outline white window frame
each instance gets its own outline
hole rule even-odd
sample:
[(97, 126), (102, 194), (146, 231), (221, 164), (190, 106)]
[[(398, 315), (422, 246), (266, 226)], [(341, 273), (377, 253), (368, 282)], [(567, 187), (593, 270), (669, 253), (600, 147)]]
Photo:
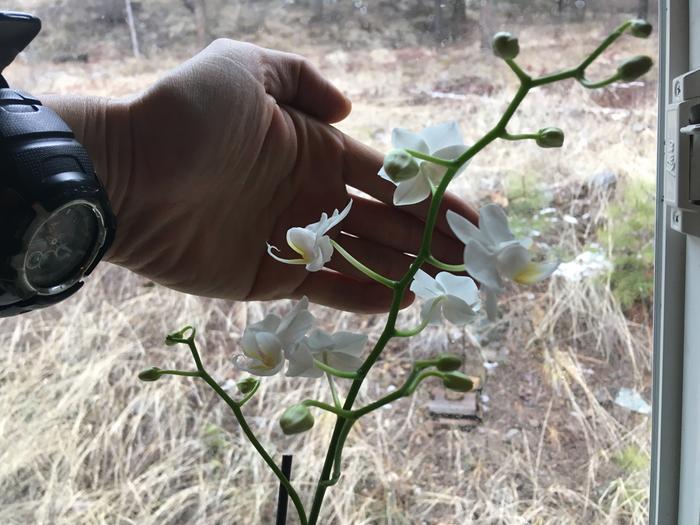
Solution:
[(672, 95), (671, 82), (674, 78), (700, 66), (700, 0), (659, 0), (659, 104), (656, 229), (653, 385), (652, 450), (649, 522), (654, 525), (698, 525), (700, 521), (700, 417), (698, 413), (700, 397), (700, 238), (676, 232), (670, 226), (672, 208), (664, 200), (664, 157), (665, 111)]

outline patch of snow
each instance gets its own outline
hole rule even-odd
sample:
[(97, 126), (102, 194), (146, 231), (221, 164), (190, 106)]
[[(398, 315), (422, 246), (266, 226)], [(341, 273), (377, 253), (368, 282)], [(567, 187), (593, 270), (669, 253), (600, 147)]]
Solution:
[(601, 252), (591, 251), (585, 251), (577, 255), (575, 259), (569, 262), (561, 263), (553, 275), (559, 276), (570, 282), (578, 282), (586, 278), (591, 277), (609, 271), (613, 268), (613, 264)]
[(636, 412), (641, 414), (648, 415), (651, 413), (651, 407), (641, 396), (636, 390), (625, 388), (621, 388), (618, 393), (614, 401), (617, 405), (628, 410)]

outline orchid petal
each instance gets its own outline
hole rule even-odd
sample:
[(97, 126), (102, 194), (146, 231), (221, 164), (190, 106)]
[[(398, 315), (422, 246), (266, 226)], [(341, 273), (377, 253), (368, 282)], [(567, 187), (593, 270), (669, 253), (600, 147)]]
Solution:
[(445, 298), (444, 294), (443, 296), (435, 297), (425, 302), (421, 307), (421, 321), (429, 324), (441, 324), (441, 305)]
[(416, 294), (420, 299), (429, 299), (438, 297), (445, 294), (445, 290), (441, 288), (437, 281), (424, 271), (419, 269), (416, 273), (410, 286), (410, 290)]
[(331, 217), (325, 226), (325, 230), (321, 233), (325, 233), (327, 232), (342, 221), (349, 213), (351, 209), (353, 201), (351, 199), (341, 213), (336, 209)]
[(452, 295), (447, 295), (445, 301), (442, 306), (443, 315), (447, 320), (456, 325), (463, 325), (471, 321), (475, 316), (478, 309), (473, 307), (462, 299)]
[(476, 280), (484, 285), (496, 290), (500, 290), (502, 286), (496, 263), (496, 255), (488, 251), (480, 242), (472, 240), (466, 243), (464, 253), (464, 262), (466, 271)]
[(389, 177), (384, 168), (383, 166), (379, 171), (378, 174), (380, 177), (392, 183), (393, 184), (395, 184), (393, 180)]
[(269, 368), (255, 359), (248, 358), (239, 354), (234, 357), (234, 365), (237, 369), (259, 376), (271, 376), (276, 374), (280, 371), (284, 364), (282, 359), (277, 366), (273, 368)]
[(479, 309), (479, 295), (477, 286), (472, 278), (465, 276), (458, 276), (445, 272), (440, 272), (436, 277), (436, 281), (446, 290), (448, 295), (456, 297), (477, 310)]
[(470, 241), (476, 241), (480, 243), (484, 246), (490, 247), (490, 243), (478, 227), (462, 216), (451, 210), (448, 210), (446, 214), (447, 220), (450, 227), (459, 240), (466, 244)]
[(314, 359), (307, 345), (302, 341), (294, 346), (287, 357), (289, 362), (286, 375), (290, 377), (304, 377), (317, 378), (322, 376), (323, 372), (315, 366)]
[(343, 354), (355, 357), (359, 357), (364, 350), (368, 339), (367, 335), (342, 331), (334, 333), (331, 337), (332, 337), (334, 348), (333, 352)]
[(448, 146), (463, 145), (464, 143), (458, 123), (454, 121), (447, 122), (428, 127), (422, 130), (419, 134), (421, 138), (425, 141), (431, 154), (439, 150)]
[(531, 257), (530, 252), (519, 243), (516, 242), (508, 245), (497, 253), (496, 260), (496, 265), (498, 273), (502, 276), (511, 279), (513, 279), (527, 268), (530, 263)]
[(533, 284), (541, 281), (549, 277), (556, 270), (560, 263), (558, 260), (544, 263), (538, 263), (530, 262), (526, 267), (513, 277), (513, 280), (521, 284)]
[[(433, 185), (439, 185), (447, 171), (447, 167), (436, 164), (429, 161), (422, 162), (420, 167), (421, 173), (431, 181)], [(433, 156), (447, 160), (453, 160), (459, 157), (463, 152), (467, 150), (467, 147), (463, 145), (456, 145), (443, 148), (434, 153)], [(455, 178), (462, 173), (470, 162), (467, 162), (462, 165), (454, 176)]]
[(415, 204), (424, 200), (430, 196), (431, 190), (428, 180), (423, 176), (418, 176), (408, 180), (403, 181), (398, 184), (393, 197), (393, 202), (395, 206)]
[(286, 264), (301, 265), (308, 264), (304, 259), (288, 259), (280, 257), (273, 253), (273, 249), (274, 250), (279, 252), (280, 250), (276, 247), (268, 243), (267, 246), (268, 255), (269, 255), (274, 259), (278, 261)]
[(362, 364), (363, 360), (357, 357), (344, 353), (333, 352), (327, 351), (328, 352), (323, 352), (321, 361), (330, 366), (339, 370), (353, 372), (357, 370)]
[(508, 226), (508, 220), (503, 208), (496, 204), (489, 204), (482, 207), (479, 212), (479, 225), (481, 230), (491, 241), (495, 245), (506, 242), (512, 241), (515, 239)]
[(306, 228), (294, 227), (287, 231), (287, 241), (290, 247), (307, 261), (313, 259), (315, 254), (316, 242), (317, 241), (315, 233)]
[(277, 336), (281, 342), (281, 346), (285, 348), (299, 342), (312, 327), (315, 317), (307, 310), (308, 306), (308, 298), (304, 296), (301, 300), (297, 302), (293, 309), (286, 315), (282, 319), (276, 332)]
[(312, 353), (315, 353), (327, 350), (333, 348), (334, 344), (332, 336), (326, 332), (320, 329), (316, 329), (310, 333), (307, 339), (307, 342)]
[(392, 130), (392, 144), (394, 148), (401, 149), (412, 150), (427, 154), (430, 152), (428, 145), (419, 134), (414, 133), (404, 128), (396, 128)]

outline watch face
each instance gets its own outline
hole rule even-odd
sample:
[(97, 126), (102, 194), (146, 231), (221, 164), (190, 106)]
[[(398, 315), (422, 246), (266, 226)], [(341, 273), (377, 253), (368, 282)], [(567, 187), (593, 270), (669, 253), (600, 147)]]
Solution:
[(88, 205), (76, 203), (60, 209), (52, 214), (35, 232), (28, 246), (25, 261), (25, 269), (28, 282), (35, 288), (49, 288), (62, 285), (68, 280), (75, 277), (82, 267), (88, 256), (93, 253), (98, 235), (98, 220), (92, 208)]

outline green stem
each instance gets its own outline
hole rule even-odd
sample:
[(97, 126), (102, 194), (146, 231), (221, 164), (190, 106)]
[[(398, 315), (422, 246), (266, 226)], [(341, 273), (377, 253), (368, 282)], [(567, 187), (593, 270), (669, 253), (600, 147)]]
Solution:
[(443, 262), (431, 255), (428, 258), (427, 262), (431, 265), (437, 268), (450, 272), (463, 272), (466, 270), (464, 264), (456, 264), (456, 265)]
[(322, 409), (335, 414), (341, 418), (348, 419), (353, 418), (353, 412), (342, 408), (335, 407), (326, 403), (311, 399), (305, 400), (300, 403), (305, 406), (311, 406)]
[(159, 373), (163, 375), (170, 375), (190, 377), (201, 377), (200, 372), (196, 371), (192, 371), (170, 370), (159, 370)]
[(301, 525), (308, 525), (308, 519), (302, 502), (298, 494), (291, 483), (277, 465), (257, 439), (248, 424), (239, 406), (218, 384), (206, 371), (203, 366), (194, 341), (190, 339), (186, 341), (188, 345), (201, 377), (217, 394), (229, 406), (242, 430), (250, 442), (276, 476), (280, 482), (286, 489), (297, 511)]
[(507, 64), (516, 75), (522, 83), (531, 81), (531, 77), (521, 69), (515, 61), (511, 59), (506, 59), (505, 61)]
[(455, 163), (454, 160), (443, 159), (426, 154), (418, 151), (407, 149), (406, 152), (412, 156), (421, 160), (427, 161), (435, 164), (450, 168), (450, 167), (454, 167)]
[(392, 289), (394, 289), (396, 285), (396, 281), (391, 280), (383, 276), (372, 270), (356, 259), (351, 255), (339, 244), (335, 240), (331, 240), (333, 247), (354, 267), (358, 270), (374, 280)]
[(534, 140), (538, 138), (539, 134), (535, 133), (523, 134), (518, 134), (512, 135), (507, 132), (503, 132), (500, 137), (502, 139), (511, 141), (528, 140)]
[(588, 89), (595, 89), (605, 87), (611, 84), (620, 80), (620, 75), (616, 73), (616, 74), (606, 79), (595, 82), (589, 80), (584, 77), (578, 79), (579, 83), (583, 86)]
[(334, 376), (349, 379), (356, 379), (358, 376), (357, 372), (353, 372), (343, 371), (332, 367), (326, 364), (321, 361), (314, 359), (314, 363), (317, 367), (325, 372)]
[(344, 420), (338, 439), (336, 449), (332, 459), (333, 469), (332, 477), (327, 480), (319, 481), (319, 484), (323, 485), (324, 489), (335, 484), (340, 478), (342, 467), (342, 454), (344, 445), (347, 437), (355, 421), (356, 420)]
[(431, 306), (430, 312), (426, 315), (424, 317), (419, 325), (412, 329), (406, 330), (395, 329), (394, 334), (395, 337), (411, 337), (416, 335), (422, 331), (429, 323), (429, 321), (432, 317), (434, 309), (439, 307), (440, 302), (442, 302), (446, 297), (441, 297), (433, 302)]
[(260, 385), (260, 382), (257, 382), (251, 390), (251, 391), (246, 394), (241, 400), (237, 402), (238, 406), (241, 407), (251, 399), (257, 391)]
[(577, 68), (580, 73), (583, 74), (588, 66), (592, 63), (613, 43), (630, 27), (632, 21), (628, 20), (619, 26), (584, 60)]
[(329, 384), (333, 401), (336, 408), (341, 408), (342, 404), (340, 401), (332, 375), (326, 372), (325, 375)]

